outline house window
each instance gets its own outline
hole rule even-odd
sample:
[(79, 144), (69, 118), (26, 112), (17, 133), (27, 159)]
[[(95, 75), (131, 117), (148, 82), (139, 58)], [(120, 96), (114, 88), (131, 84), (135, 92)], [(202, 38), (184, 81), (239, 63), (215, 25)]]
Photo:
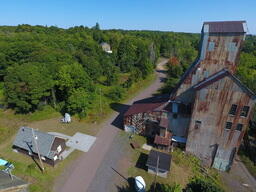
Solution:
[(62, 148), (60, 144), (57, 148), (57, 152), (60, 153), (62, 150)]
[(54, 159), (55, 162), (58, 158), (58, 156), (56, 154), (53, 159)]
[(195, 129), (199, 129), (201, 126), (201, 121), (196, 120), (195, 123)]
[(233, 104), (232, 105), (229, 112), (230, 115), (235, 115), (236, 114), (237, 106), (238, 105)]
[(226, 122), (226, 124), (225, 129), (226, 129), (230, 130), (232, 127), (232, 122)]
[(209, 42), (208, 49), (208, 51), (214, 51), (215, 46), (215, 42)]
[(241, 131), (242, 131), (243, 125), (244, 124), (237, 124), (236, 130)]
[(244, 106), (242, 109), (241, 113), (240, 114), (241, 117), (247, 117), (249, 110), (249, 106)]
[(236, 51), (236, 43), (232, 42), (228, 44), (228, 50), (229, 52), (233, 52)]

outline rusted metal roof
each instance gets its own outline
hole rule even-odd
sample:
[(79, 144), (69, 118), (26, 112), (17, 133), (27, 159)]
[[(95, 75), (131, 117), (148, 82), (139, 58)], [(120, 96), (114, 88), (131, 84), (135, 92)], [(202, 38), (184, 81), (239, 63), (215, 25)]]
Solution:
[(148, 112), (152, 111), (151, 112), (155, 110), (159, 111), (163, 108), (159, 108), (158, 110), (158, 107), (163, 106), (164, 108), (166, 103), (169, 99), (169, 94), (162, 94), (164, 95), (153, 96), (155, 97), (145, 98), (145, 99), (134, 102), (132, 106), (128, 109), (124, 115), (125, 116), (127, 116), (140, 113)]
[(204, 22), (204, 26), (207, 25), (209, 25), (209, 33), (246, 33), (246, 29), (244, 29), (244, 23), (246, 23), (246, 21), (222, 21), (218, 22)]
[(168, 130), (165, 135), (166, 136), (163, 136), (155, 135), (154, 142), (155, 144), (169, 146), (171, 141), (172, 133), (171, 134)]
[(157, 135), (156, 134), (154, 141), (155, 144), (160, 145), (169, 146), (170, 144), (170, 138), (164, 137)]
[(192, 87), (197, 90), (198, 90), (203, 88), (223, 78), (228, 76), (229, 77), (244, 91), (251, 97), (252, 97), (254, 100), (256, 96), (254, 92), (252, 91), (247, 87), (237, 78), (226, 69), (224, 69), (214, 74), (200, 82), (194, 86)]
[(135, 114), (148, 112), (152, 111), (158, 107), (164, 104), (164, 102), (160, 103), (136, 103), (131, 106), (128, 110), (128, 111), (125, 112), (124, 116), (127, 116)]

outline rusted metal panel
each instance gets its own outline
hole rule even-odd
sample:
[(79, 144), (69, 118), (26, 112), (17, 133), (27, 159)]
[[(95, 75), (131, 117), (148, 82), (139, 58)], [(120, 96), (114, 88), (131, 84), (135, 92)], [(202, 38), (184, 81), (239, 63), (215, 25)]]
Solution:
[[(244, 131), (248, 125), (249, 121), (249, 116), (245, 117), (240, 117), (240, 112), (244, 106), (250, 106), (249, 114), (254, 104), (253, 99), (245, 92), (229, 77), (224, 78), (210, 85), (197, 91), (195, 98), (194, 108), (189, 127), (188, 140), (186, 147), (186, 150), (196, 155), (204, 161), (204, 163), (210, 166), (214, 157), (212, 156), (213, 152), (211, 146), (218, 144), (220, 148), (230, 153), (234, 148), (238, 148), (241, 143), (244, 133)], [(237, 104), (237, 112), (235, 116), (229, 115), (229, 111), (232, 104)], [(201, 129), (195, 129), (194, 125), (196, 121), (202, 121)], [(234, 124), (230, 130), (225, 129), (226, 122), (231, 122)], [(238, 123), (243, 124), (243, 130), (241, 131), (235, 130)], [(217, 157), (224, 160), (222, 161), (226, 161), (229, 159), (225, 156), (221, 156), (222, 153), (218, 153), (220, 157)], [(200, 96), (204, 94), (204, 97)]]
[[(224, 35), (220, 33), (221, 34), (204, 34), (203, 41), (201, 49), (201, 53), (202, 51), (204, 56), (198, 61), (200, 62), (193, 67), (185, 78), (183, 82), (178, 89), (175, 94), (176, 97), (191, 87), (204, 79), (206, 74), (209, 76), (225, 68), (229, 70), (232, 74), (235, 73), (237, 66), (240, 54), (241, 46), (243, 44), (244, 40), (243, 41), (244, 35), (242, 34), (236, 34), (228, 33)], [(209, 45), (213, 42), (215, 46), (213, 51), (209, 49)], [(229, 48), (233, 46), (230, 45), (234, 45), (233, 49)]]

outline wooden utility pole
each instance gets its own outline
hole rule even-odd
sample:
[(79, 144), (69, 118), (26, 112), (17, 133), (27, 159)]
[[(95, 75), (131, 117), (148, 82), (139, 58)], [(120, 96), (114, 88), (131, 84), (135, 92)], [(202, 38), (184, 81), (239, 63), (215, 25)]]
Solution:
[(35, 129), (31, 128), (32, 130), (32, 134), (36, 148), (40, 163), (41, 164), (42, 172), (44, 172), (44, 168), (43, 164), (39, 150), (37, 140), (38, 139), (36, 135), (35, 137), (34, 130)]
[(102, 101), (101, 94), (102, 94), (101, 91), (101, 87), (100, 89), (100, 115), (102, 115)]

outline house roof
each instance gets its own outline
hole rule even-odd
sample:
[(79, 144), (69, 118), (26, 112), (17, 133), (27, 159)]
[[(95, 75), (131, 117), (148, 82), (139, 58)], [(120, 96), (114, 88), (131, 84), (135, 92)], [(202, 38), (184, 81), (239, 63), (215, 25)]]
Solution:
[[(158, 169), (166, 171), (169, 171), (170, 170), (171, 160), (171, 155), (170, 155), (166, 153), (161, 152), (153, 150), (151, 150), (148, 156), (148, 159), (146, 165), (151, 167), (156, 168), (158, 163)], [(159, 156), (159, 160), (158, 162), (158, 158)]]
[(204, 32), (215, 33), (246, 33), (247, 29), (246, 25), (246, 21), (219, 21), (217, 22), (204, 22), (203, 30)]
[(225, 77), (229, 77), (245, 92), (251, 97), (252, 97), (254, 100), (256, 96), (253, 91), (252, 91), (247, 87), (237, 78), (226, 69), (224, 69), (212, 75), (195, 85), (192, 87), (196, 90), (199, 90), (221, 79)]
[(156, 110), (159, 111), (163, 109), (160, 107), (165, 107), (166, 102), (169, 100), (169, 94), (162, 94), (164, 95), (159, 95), (154, 97), (146, 98), (145, 99), (134, 102), (132, 106), (125, 112), (124, 116), (127, 116), (135, 114), (147, 112)]
[(157, 135), (155, 135), (154, 142), (154, 143), (158, 145), (162, 145), (169, 146), (171, 141), (170, 138), (171, 137), (164, 137)]
[[(26, 127), (21, 127), (19, 130), (13, 143), (13, 145), (26, 150), (29, 151), (33, 151), (31, 152), (37, 153), (37, 151), (36, 146), (34, 141), (32, 132), (32, 128)], [(46, 133), (36, 130), (34, 130), (34, 134), (37, 138), (37, 142), (39, 151), (41, 155), (46, 157), (50, 159), (53, 159), (55, 151), (51, 151), (52, 146), (56, 136)]]
[(107, 46), (105, 45), (110, 46), (107, 42), (103, 42), (99, 44), (102, 46)]
[(147, 112), (152, 111), (163, 104), (165, 103), (136, 103), (132, 105), (124, 115), (125, 116), (127, 116), (135, 114)]
[(19, 187), (20, 188), (25, 188), (28, 184), (26, 182), (15, 176), (13, 176), (13, 181), (11, 178), (9, 175), (10, 174), (5, 173), (4, 171), (0, 171), (0, 191), (2, 191), (14, 189)]

